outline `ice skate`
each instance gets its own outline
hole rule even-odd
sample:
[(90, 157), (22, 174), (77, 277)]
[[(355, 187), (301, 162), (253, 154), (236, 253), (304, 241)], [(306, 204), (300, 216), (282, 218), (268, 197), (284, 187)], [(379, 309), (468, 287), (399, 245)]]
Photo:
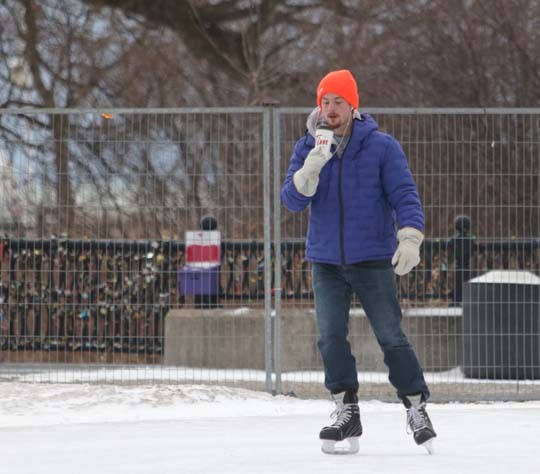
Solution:
[(420, 395), (412, 395), (403, 398), (403, 402), (407, 409), (407, 432), (413, 435), (416, 444), (425, 447), (429, 454), (434, 454), (433, 439), (437, 436), (426, 410), (426, 404), (423, 396), (419, 394)]
[(359, 438), (362, 433), (362, 429), (358, 404), (358, 399), (355, 392), (348, 391), (336, 394), (332, 394), (336, 407), (331, 416), (335, 421), (332, 425), (323, 427), (319, 435), (319, 437), (322, 443), (321, 448), (325, 454), (354, 454), (358, 452), (359, 448)]

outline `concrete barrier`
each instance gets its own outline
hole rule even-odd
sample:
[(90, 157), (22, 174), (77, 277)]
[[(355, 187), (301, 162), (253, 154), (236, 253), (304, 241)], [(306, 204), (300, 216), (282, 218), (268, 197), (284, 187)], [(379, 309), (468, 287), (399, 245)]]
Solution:
[[(247, 368), (264, 370), (264, 313), (263, 309), (239, 308), (235, 309), (174, 309), (166, 315), (165, 325), (164, 365), (171, 366), (242, 369)], [(403, 326), (426, 371), (445, 371), (460, 365), (462, 360), (462, 333), (461, 308), (424, 308), (404, 312)], [(317, 333), (314, 309), (283, 309), (282, 314), (282, 371), (311, 370), (322, 370), (322, 363), (317, 346)], [(355, 308), (351, 313), (349, 339), (359, 367), (366, 371), (386, 371), (382, 354), (363, 311)]]

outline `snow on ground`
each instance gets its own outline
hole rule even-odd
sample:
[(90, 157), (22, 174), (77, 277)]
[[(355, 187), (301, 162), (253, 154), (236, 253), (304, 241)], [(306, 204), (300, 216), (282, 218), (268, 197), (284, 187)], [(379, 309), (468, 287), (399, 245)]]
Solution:
[[(0, 381), (14, 381), (40, 383), (122, 383), (130, 382), (143, 383), (172, 383), (177, 382), (198, 383), (213, 382), (224, 383), (229, 382), (236, 383), (240, 381), (249, 382), (265, 382), (266, 376), (264, 370), (246, 369), (221, 369), (168, 366), (146, 366), (142, 365), (113, 367), (109, 366), (67, 364), (62, 366), (66, 370), (59, 370), (58, 366), (52, 365), (47, 369), (44, 364), (3, 364), (0, 368)], [(424, 372), (425, 377), (428, 383), (475, 384), (487, 384), (516, 385), (516, 380), (471, 379), (466, 377), (459, 366), (448, 371), (436, 372)], [(285, 371), (281, 377), (284, 382), (311, 382), (323, 384), (324, 380), (324, 370), (304, 371)], [(388, 383), (388, 372), (366, 372), (358, 371), (358, 379), (360, 383)], [(521, 380), (517, 382), (523, 385), (540, 385), (540, 380)], [(274, 374), (271, 380), (275, 380)]]
[(325, 400), (303, 400), (234, 388), (199, 385), (149, 385), (45, 384), (8, 381), (0, 383), (0, 474), (66, 473), (119, 474), (217, 473), (246, 474), (266, 473), (325, 474), (331, 472), (393, 474), (399, 473), (460, 474), (531, 474), (540, 472), (540, 454), (537, 449), (540, 432), (540, 402), (467, 404), (430, 404), (429, 411), (439, 435), (436, 441), (436, 455), (430, 456), (406, 434), (404, 408), (396, 403), (360, 402), (364, 432), (360, 442), (360, 453), (352, 456), (329, 456), (321, 453), (317, 437), (320, 427), (327, 423), (332, 406)]

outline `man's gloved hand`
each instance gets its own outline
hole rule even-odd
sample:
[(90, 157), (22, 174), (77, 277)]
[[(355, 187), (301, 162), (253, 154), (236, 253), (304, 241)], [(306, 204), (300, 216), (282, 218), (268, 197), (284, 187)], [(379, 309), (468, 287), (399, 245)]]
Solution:
[(316, 192), (319, 180), (319, 174), (324, 165), (332, 158), (332, 153), (321, 146), (316, 146), (310, 151), (305, 160), (303, 167), (296, 172), (293, 177), (293, 181), (298, 192), (308, 197), (313, 196)]
[(423, 240), (424, 236), (419, 230), (411, 227), (404, 227), (398, 231), (397, 236), (399, 243), (398, 247), (392, 259), (392, 263), (395, 273), (401, 276), (410, 272), (420, 261), (419, 250), (420, 252), (420, 246)]

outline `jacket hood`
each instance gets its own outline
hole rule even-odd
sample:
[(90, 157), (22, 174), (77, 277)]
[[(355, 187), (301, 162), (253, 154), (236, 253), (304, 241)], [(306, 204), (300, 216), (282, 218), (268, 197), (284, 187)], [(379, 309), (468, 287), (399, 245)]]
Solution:
[[(357, 120), (361, 122), (362, 126), (360, 130), (360, 140), (362, 140), (369, 134), (374, 130), (378, 129), (378, 125), (374, 119), (370, 115), (365, 113), (360, 113), (356, 108), (353, 113), (353, 120)], [(306, 124), (307, 130), (312, 139), (314, 140), (317, 122), (319, 121), (320, 115), (320, 110), (317, 106), (309, 115), (307, 119)], [(333, 139), (333, 144), (337, 146), (337, 141), (335, 135)]]

